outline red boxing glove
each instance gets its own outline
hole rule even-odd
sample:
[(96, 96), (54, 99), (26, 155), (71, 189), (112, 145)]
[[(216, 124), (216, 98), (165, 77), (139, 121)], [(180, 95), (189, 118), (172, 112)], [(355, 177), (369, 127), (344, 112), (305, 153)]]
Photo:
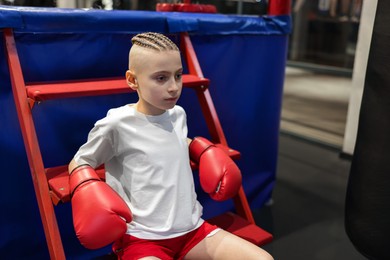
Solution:
[(78, 238), (82, 245), (89, 249), (95, 249), (103, 247), (113, 242), (121, 237), (126, 232), (127, 228), (126, 222), (128, 223), (132, 221), (132, 214), (129, 208), (122, 198), (108, 185), (100, 179), (93, 168), (87, 165), (84, 165), (77, 168), (71, 173), (69, 181), (72, 199), (71, 200), (74, 227)]
[(242, 178), (240, 170), (231, 158), (222, 150), (206, 139), (201, 137), (195, 137), (189, 145), (190, 159), (199, 164), (200, 183), (203, 190), (211, 196), (211, 198), (217, 201), (222, 201), (231, 198), (236, 195), (241, 185)]

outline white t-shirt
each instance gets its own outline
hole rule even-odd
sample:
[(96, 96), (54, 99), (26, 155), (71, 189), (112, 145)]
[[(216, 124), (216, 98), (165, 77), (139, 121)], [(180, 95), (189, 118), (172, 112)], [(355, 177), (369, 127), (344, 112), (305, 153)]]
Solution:
[(202, 207), (198, 201), (195, 192), (192, 171), (190, 166), (187, 139), (187, 128), (185, 111), (178, 105), (159, 116), (148, 116), (138, 112), (133, 105), (128, 105), (109, 110), (106, 117), (96, 122), (94, 128), (90, 131), (87, 142), (81, 146), (74, 158), (77, 164), (88, 164), (95, 168), (105, 163), (106, 181), (127, 203), (133, 214), (133, 220), (128, 226), (127, 233), (136, 237), (144, 239), (166, 239), (183, 235), (199, 227), (204, 222), (201, 218), (202, 212)]

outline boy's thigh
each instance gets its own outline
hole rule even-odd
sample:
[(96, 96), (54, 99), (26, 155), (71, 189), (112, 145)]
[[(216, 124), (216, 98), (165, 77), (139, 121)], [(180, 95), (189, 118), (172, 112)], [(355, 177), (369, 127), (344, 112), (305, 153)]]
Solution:
[(255, 245), (235, 235), (224, 230), (221, 230), (215, 234), (204, 239), (193, 248), (189, 252), (184, 259), (188, 260), (195, 259), (260, 259), (264, 259), (269, 260), (274, 259), (266, 251)]

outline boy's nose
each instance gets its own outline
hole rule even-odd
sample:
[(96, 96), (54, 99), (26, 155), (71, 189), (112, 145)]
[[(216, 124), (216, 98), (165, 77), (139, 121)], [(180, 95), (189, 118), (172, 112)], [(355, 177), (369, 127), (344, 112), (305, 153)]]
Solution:
[(176, 92), (180, 89), (181, 85), (181, 82), (178, 82), (174, 80), (170, 81), (168, 89), (169, 92)]

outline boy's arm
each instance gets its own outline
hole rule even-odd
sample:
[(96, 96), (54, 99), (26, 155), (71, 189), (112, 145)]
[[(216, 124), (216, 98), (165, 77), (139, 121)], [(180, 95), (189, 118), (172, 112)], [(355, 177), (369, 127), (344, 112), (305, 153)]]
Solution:
[(115, 241), (125, 234), (127, 227), (126, 222), (129, 223), (132, 221), (132, 214), (127, 204), (108, 184), (101, 180), (93, 168), (88, 165), (78, 165), (73, 158), (68, 167), (70, 174), (69, 181), (74, 229), (79, 240), (84, 247), (91, 249), (95, 249), (103, 247)]
[(77, 168), (79, 166), (75, 161), (73, 158), (72, 160), (69, 164), (68, 167), (68, 171), (70, 175), (76, 167)]

